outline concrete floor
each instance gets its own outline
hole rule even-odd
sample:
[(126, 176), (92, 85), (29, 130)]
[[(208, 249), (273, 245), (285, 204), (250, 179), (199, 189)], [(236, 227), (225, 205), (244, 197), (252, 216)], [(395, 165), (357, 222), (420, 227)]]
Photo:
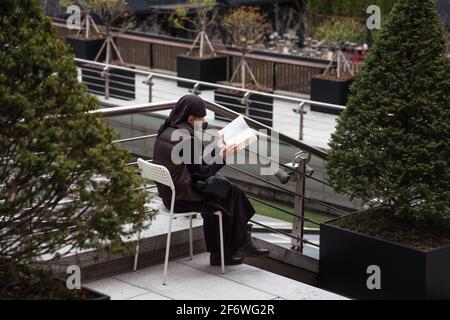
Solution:
[(109, 295), (114, 300), (246, 300), (273, 300), (277, 299), (296, 300), (346, 300), (346, 298), (279, 275), (244, 264), (235, 266), (226, 266), (226, 273), (222, 275), (219, 267), (210, 267), (209, 262), (209, 254), (203, 253), (194, 256), (193, 260), (184, 258), (169, 262), (168, 280), (166, 285), (162, 285), (163, 264), (143, 269), (136, 272), (131, 272), (108, 278), (83, 284), (87, 287)]
[[(194, 256), (193, 261), (186, 257), (169, 262), (169, 272), (167, 286), (162, 286), (163, 264), (158, 265), (132, 272), (122, 274), (104, 279), (86, 283), (85, 286), (109, 295), (116, 300), (165, 300), (169, 299), (208, 300), (265, 300), (278, 299), (301, 300), (332, 300), (345, 298), (315, 287), (248, 265), (226, 266), (226, 274), (222, 275), (219, 267), (210, 267), (209, 262), (209, 253), (202, 253)], [(167, 232), (167, 216), (157, 215), (151, 226), (142, 236), (147, 237)], [(286, 247), (290, 247), (290, 238), (276, 233), (264, 233), (254, 232), (254, 236), (277, 244)], [(287, 223), (271, 218), (255, 215), (253, 219), (276, 228), (288, 228)], [(180, 230), (188, 227), (188, 218), (179, 218), (174, 221), (174, 230)], [(305, 246), (305, 253), (318, 259), (318, 249), (310, 246)], [(308, 240), (318, 243), (318, 235), (307, 235)], [(203, 221), (199, 215), (194, 221), (194, 225), (201, 225)], [(158, 204), (159, 198), (153, 198), (154, 204)]]

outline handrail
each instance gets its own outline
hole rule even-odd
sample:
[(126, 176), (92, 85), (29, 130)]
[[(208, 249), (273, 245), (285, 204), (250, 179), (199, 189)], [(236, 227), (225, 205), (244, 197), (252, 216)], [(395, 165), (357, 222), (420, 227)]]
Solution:
[[(283, 142), (323, 159), (327, 158), (327, 152), (304, 143), (281, 133), (268, 126), (257, 121), (225, 107), (215, 102), (203, 98), (207, 109), (230, 119), (231, 120), (243, 116), (249, 126), (255, 129), (264, 129), (270, 137), (276, 134), (278, 138), (278, 142)], [(165, 111), (173, 108), (177, 100), (163, 102), (147, 103), (133, 106), (117, 107), (112, 104), (108, 107), (91, 111), (93, 113), (98, 113), (105, 117), (128, 115), (149, 112)], [(310, 244), (317, 247), (320, 246), (303, 238), (304, 222), (308, 221), (315, 224), (319, 223), (305, 217), (303, 203), (299, 209), (300, 214), (290, 213), (296, 219), (298, 225), (293, 225), (293, 234), (286, 233), (274, 229), (266, 225), (251, 221), (267, 229), (287, 235), (292, 239), (292, 247), (302, 251), (303, 249), (303, 244)], [(304, 187), (300, 191), (298, 185), (296, 191), (289, 190), (269, 181), (260, 178), (250, 173), (233, 166), (227, 166), (232, 169), (276, 187), (286, 192), (303, 201), (308, 201), (335, 211), (345, 215), (349, 213), (321, 201), (309, 197), (304, 194)], [(253, 91), (221, 85), (200, 82), (193, 80), (162, 75), (162, 77), (190, 82), (198, 85), (202, 84), (240, 91), (248, 93)], [(287, 96), (283, 96), (257, 92), (257, 94), (262, 94), (287, 100), (304, 103), (309, 102), (313, 104), (320, 104), (304, 99), (299, 99)], [(127, 138), (114, 141), (116, 143), (140, 140), (155, 137), (154, 133), (138, 137)], [(129, 71), (146, 74), (154, 78), (155, 74), (147, 72), (129, 69)], [(298, 175), (302, 175), (304, 180), (307, 176), (305, 172), (299, 172), (295, 169)], [(116, 68), (116, 66), (105, 65), (105, 69), (112, 68)], [(299, 229), (300, 231), (299, 236), (294, 235)], [(85, 62), (92, 63), (86, 60), (77, 59)], [(118, 67), (125, 70), (128, 68)], [(133, 165), (136, 163), (130, 163), (129, 165)], [(306, 171), (306, 167), (302, 168)], [(104, 65), (100, 63), (95, 64)]]
[[(137, 113), (148, 112), (162, 111), (170, 109), (175, 105), (177, 101), (150, 103), (132, 106), (118, 107), (104, 108), (90, 111), (96, 113), (101, 113), (104, 117), (109, 116), (128, 115)], [(327, 153), (321, 150), (311, 146), (278, 132), (270, 127), (247, 117), (243, 116), (251, 127), (259, 129), (266, 129), (269, 133), (276, 132), (280, 138), (279, 140), (287, 143), (293, 146), (317, 156), (322, 159), (326, 159)], [(242, 115), (238, 113), (209, 100), (204, 99), (208, 109), (229, 117), (232, 119)], [(306, 196), (297, 194), (296, 192), (286, 189), (274, 184), (274, 186), (294, 195), (302, 198), (307, 201), (313, 202), (317, 204), (339, 212), (345, 215), (350, 214), (342, 210)], [(240, 171), (240, 169), (232, 166), (228, 166), (232, 169)], [(246, 175), (253, 176), (249, 173), (245, 172)], [(261, 180), (270, 184), (272, 184), (265, 180)], [(258, 177), (252, 177), (258, 179)]]
[[(115, 116), (135, 114), (145, 112), (165, 111), (170, 109), (175, 105), (177, 101), (171, 101), (167, 102), (148, 103), (132, 106), (106, 108), (98, 109), (91, 111), (93, 113), (99, 113), (103, 116), (107, 117), (111, 116)], [(308, 152), (322, 159), (326, 159), (328, 153), (278, 132), (270, 127), (252, 119), (246, 116), (243, 116), (248, 124), (255, 129), (265, 129), (270, 133), (275, 132), (278, 136), (280, 141), (285, 142), (295, 147)], [(242, 115), (238, 113), (209, 100), (204, 99), (208, 109), (212, 111), (231, 118), (234, 119)]]
[(164, 79), (184, 82), (192, 84), (197, 84), (201, 86), (222, 89), (237, 91), (247, 93), (255, 94), (259, 95), (278, 99), (298, 103), (305, 103), (310, 105), (321, 106), (335, 109), (343, 111), (347, 107), (339, 105), (309, 100), (308, 99), (298, 98), (286, 95), (268, 93), (259, 91), (244, 89), (237, 87), (215, 83), (213, 83), (174, 76), (169, 75), (155, 72), (129, 68), (115, 65), (77, 58), (74, 58), (76, 62), (94, 65), (126, 71), (132, 72), (138, 74)]
[(309, 222), (318, 226), (320, 226), (320, 223), (311, 219), (305, 217), (299, 216), (289, 211), (278, 207), (265, 201), (264, 201), (252, 196), (246, 196), (250, 199), (258, 202), (267, 206), (275, 209), (294, 217), (298, 219), (305, 220), (303, 221)]
[[(309, 145), (281, 133), (268, 126), (261, 123), (246, 116), (243, 116), (248, 124), (252, 127), (258, 129), (266, 129), (270, 133), (275, 132), (279, 136), (279, 140), (287, 143), (295, 147), (311, 153), (312, 154), (322, 159), (326, 159), (328, 154), (328, 153), (315, 147)], [(211, 111), (217, 112), (222, 114), (224, 114), (232, 119), (238, 118), (241, 114), (224, 107), (214, 102), (205, 99), (205, 101)]]
[(312, 202), (332, 210), (334, 210), (342, 214), (343, 215), (347, 215), (351, 212), (347, 212), (335, 207), (331, 206), (328, 204), (319, 200), (314, 199), (304, 195), (300, 194), (299, 193), (280, 186), (275, 183), (266, 180), (253, 174), (236, 167), (235, 166), (227, 165), (227, 167), (232, 169), (236, 171), (260, 181), (277, 188), (296, 197), (300, 197), (306, 201)]
[[(310, 198), (309, 196), (302, 195), (294, 191), (285, 188), (278, 185), (274, 183), (261, 178), (255, 175), (233, 166), (228, 165), (226, 166), (230, 168), (243, 174), (265, 183), (275, 187), (288, 193), (294, 196), (300, 197), (306, 201), (312, 202), (345, 215), (349, 214), (349, 212), (346, 212), (338, 208), (332, 206), (324, 202)], [(258, 199), (254, 198), (253, 199), (268, 206), (275, 208), (301, 220), (308, 221), (315, 224), (319, 225), (319, 223), (314, 221), (307, 218), (301, 217), (285, 210), (276, 207)], [(150, 134), (152, 135), (147, 135), (113, 141), (113, 143), (119, 143), (124, 142), (141, 140), (156, 137), (158, 134)], [(312, 179), (313, 177), (307, 175), (303, 172), (296, 170), (292, 168), (288, 168), (296, 172), (303, 175), (308, 178)], [(136, 162), (126, 163), (126, 166), (130, 166), (139, 164)], [(326, 185), (330, 185), (325, 182), (319, 179), (313, 179), (321, 183)], [(265, 158), (271, 161), (276, 162), (269, 158)], [(257, 156), (261, 156), (258, 152)], [(150, 159), (149, 162), (154, 160)], [(251, 150), (245, 149), (249, 151)]]

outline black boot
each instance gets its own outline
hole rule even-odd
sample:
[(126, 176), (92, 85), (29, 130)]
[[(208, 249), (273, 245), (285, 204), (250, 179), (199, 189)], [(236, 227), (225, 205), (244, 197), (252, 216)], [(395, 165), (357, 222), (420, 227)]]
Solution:
[[(225, 256), (225, 265), (235, 265), (242, 264), (244, 259), (239, 257), (227, 256)], [(221, 264), (221, 259), (220, 254), (216, 253), (211, 253), (210, 256), (210, 265), (213, 266), (220, 266)]]
[(241, 246), (241, 250), (243, 250), (246, 254), (255, 256), (259, 256), (267, 254), (270, 252), (268, 249), (262, 248), (257, 247), (251, 235), (252, 228), (253, 226), (252, 224), (248, 224), (247, 229), (247, 234)]

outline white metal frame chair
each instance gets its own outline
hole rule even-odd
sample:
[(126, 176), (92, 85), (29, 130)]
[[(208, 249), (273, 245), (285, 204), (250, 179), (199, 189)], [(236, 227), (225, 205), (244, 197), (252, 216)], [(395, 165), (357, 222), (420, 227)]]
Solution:
[[(161, 203), (160, 210), (161, 213), (170, 217), (167, 238), (165, 257), (163, 281), (164, 286), (166, 283), (169, 258), (171, 235), (172, 231), (172, 222), (174, 218), (183, 217), (189, 217), (189, 234), (190, 258), (193, 259), (193, 245), (192, 222), (192, 217), (200, 212), (174, 213), (174, 208), (176, 192), (169, 170), (163, 166), (150, 163), (140, 158), (137, 161), (142, 177), (164, 185), (170, 187), (172, 193), (170, 209), (169, 210)], [(213, 214), (218, 215), (219, 219), (220, 246), (221, 264), (221, 271), (223, 275), (225, 273), (224, 254), (223, 228), (222, 213), (218, 211)], [(134, 265), (134, 271), (136, 271), (139, 252), (140, 233), (139, 232), (137, 241)]]

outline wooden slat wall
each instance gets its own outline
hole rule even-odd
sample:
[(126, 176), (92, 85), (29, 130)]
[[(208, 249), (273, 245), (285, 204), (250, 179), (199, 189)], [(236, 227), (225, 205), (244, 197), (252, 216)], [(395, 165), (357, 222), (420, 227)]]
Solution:
[[(310, 94), (310, 80), (312, 76), (320, 74), (325, 70), (326, 64), (313, 63), (294, 61), (291, 63), (286, 59), (281, 59), (269, 58), (265, 56), (252, 55), (246, 59), (258, 82), (262, 85), (273, 90), (280, 90), (305, 94)], [(189, 46), (185, 44), (178, 44), (172, 41), (158, 40), (136, 36), (120, 35), (116, 38), (116, 42), (125, 62), (134, 65), (144, 66), (154, 69), (176, 72), (176, 57), (180, 54), (186, 53)], [(229, 77), (231, 77), (240, 60), (240, 56), (225, 51), (220, 53), (228, 56), (230, 66), (229, 73)], [(62, 37), (72, 33), (63, 24), (55, 23), (55, 26)], [(362, 65), (361, 63), (351, 63), (352, 70), (359, 71)], [(240, 82), (240, 71), (233, 82)], [(247, 83), (250, 83), (250, 75), (247, 74)]]
[[(246, 58), (247, 62), (255, 77), (259, 83), (259, 84), (271, 89), (273, 89), (273, 63), (269, 62)], [(240, 62), (241, 58), (238, 56), (230, 56), (231, 63), (230, 78), (235, 70), (238, 66)], [(239, 70), (233, 82), (241, 82), (241, 74), (240, 70)], [(246, 76), (246, 82), (251, 84), (251, 76), (247, 71)]]
[(157, 44), (153, 44), (151, 53), (153, 58), (153, 64), (152, 68), (175, 72), (176, 72), (176, 64), (177, 56), (180, 54), (186, 53), (186, 49), (182, 48), (164, 45)]
[(141, 66), (150, 67), (150, 45), (147, 43), (139, 41), (121, 38), (117, 38), (116, 43), (123, 58), (126, 63), (128, 63)]
[(315, 68), (302, 66), (298, 65), (282, 64), (276, 64), (276, 89), (279, 90), (287, 91), (305, 94), (310, 94), (310, 80), (312, 76), (322, 74), (324, 70), (320, 68)]

